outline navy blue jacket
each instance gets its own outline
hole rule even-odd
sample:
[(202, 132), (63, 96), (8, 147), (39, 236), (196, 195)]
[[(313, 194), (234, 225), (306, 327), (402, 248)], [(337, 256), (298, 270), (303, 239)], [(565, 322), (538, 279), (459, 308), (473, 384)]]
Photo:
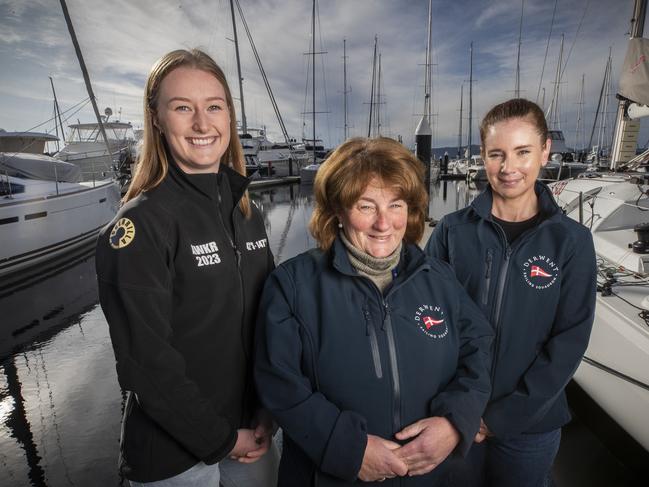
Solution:
[(491, 322), (495, 332), (493, 359), (491, 375), (492, 395), (483, 417), (489, 429), (501, 440), (522, 433), (547, 432), (562, 426), (571, 419), (563, 390), (574, 373), (587, 346), (594, 316), (596, 284), (596, 263), (592, 236), (587, 228), (564, 215), (545, 184), (537, 182), (535, 187), (542, 221), (535, 227), (525, 232), (509, 246), (504, 232), (491, 218), (492, 196), (490, 187), (477, 197), (469, 207), (445, 216), (438, 225), (426, 246), (427, 254), (450, 262), (458, 279)]
[[(489, 395), (488, 354), (492, 333), (488, 323), (460, 286), (448, 265), (436, 259), (428, 259), (417, 246), (404, 244), (396, 278), (383, 295), (369, 279), (358, 275), (350, 263), (343, 243), (338, 238), (329, 252), (311, 250), (284, 263), (271, 274), (264, 288), (258, 322), (255, 379), (262, 404), (272, 413), (284, 432), (284, 444), (279, 476), (279, 486), (309, 486), (317, 479), (318, 487), (350, 485), (355, 482), (362, 463), (368, 433), (394, 440), (394, 434), (406, 426), (425, 417), (446, 416), (461, 434), (460, 451), (466, 453), (478, 428), (480, 416)], [(432, 486), (443, 470), (439, 467), (426, 476), (389, 480), (380, 485)]]

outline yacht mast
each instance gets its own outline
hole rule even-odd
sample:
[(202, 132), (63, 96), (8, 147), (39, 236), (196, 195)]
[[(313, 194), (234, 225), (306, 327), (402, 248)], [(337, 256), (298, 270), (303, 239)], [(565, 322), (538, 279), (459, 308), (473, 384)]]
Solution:
[(424, 114), (430, 121), (432, 116), (431, 101), (432, 81), (431, 70), (432, 44), (431, 46), (432, 26), (432, 0), (429, 0), (428, 14), (427, 35), (426, 55), (425, 76), (425, 99)]
[(470, 159), (472, 155), (472, 95), (473, 73), (473, 40), (470, 45), (470, 67), (469, 90), (469, 103), (468, 126), (468, 158)]
[(563, 61), (563, 56), (564, 36), (562, 33), (559, 55), (556, 72), (553, 93), (550, 106), (548, 119), (550, 123), (550, 129), (555, 129), (560, 130), (560, 121), (559, 108), (558, 108), (561, 77), (561, 69)]
[(368, 127), (367, 138), (371, 137), (372, 117), (373, 113), (375, 81), (376, 73), (377, 51), (377, 46), (378, 38), (375, 34), (374, 52), (373, 57), (373, 67), (372, 74), (371, 87), (370, 106)]
[(243, 79), (241, 71), (241, 67), (239, 49), (237, 32), (235, 15), (234, 8), (234, 0), (230, 0), (231, 14), (233, 29), (233, 37), (234, 39), (238, 78), (241, 112), (241, 119), (242, 133), (245, 134), (247, 133), (247, 121), (245, 113), (244, 100), (243, 87), (242, 85)]
[(312, 134), (313, 142), (312, 140), (313, 156), (313, 164), (316, 164), (316, 105), (315, 107), (316, 100), (315, 96), (316, 91), (315, 72), (315, 33), (316, 5), (316, 0), (313, 0), (312, 5), (312, 119), (313, 129)]
[(583, 152), (584, 148), (585, 138), (583, 122), (582, 123), (583, 116), (584, 94), (585, 78), (585, 74), (582, 74), (581, 86), (580, 91), (578, 107), (576, 128), (575, 131), (575, 148), (577, 153)]
[(519, 34), (518, 43), (517, 58), (516, 73), (514, 94), (516, 98), (520, 98), (520, 59), (522, 39), (522, 28), (523, 20), (524, 6), (525, 0), (522, 0), (521, 7), (521, 13), (519, 27)]
[(377, 93), (375, 106), (376, 114), (376, 128), (375, 135), (381, 137), (381, 122), (380, 118), (381, 96), (381, 53), (379, 53), (378, 67), (377, 86)]
[(348, 137), (348, 125), (347, 102), (347, 93), (348, 95), (347, 84), (346, 61), (347, 60), (346, 51), (346, 41), (347, 40), (343, 39), (343, 75), (344, 87), (343, 91), (344, 113), (344, 142)]
[(83, 57), (68, 10), (67, 5), (65, 0), (60, 0), (63, 13), (79, 63), (90, 100), (91, 101), (97, 122), (111, 160), (114, 158), (111, 150), (102, 120), (98, 109), (96, 99), (92, 87), (89, 76)]
[(463, 111), (463, 89), (464, 83), (461, 84), (460, 108), (459, 124), (458, 139), (458, 152), (457, 154), (458, 158), (461, 158), (462, 148), (461, 150), (462, 144), (462, 133)]

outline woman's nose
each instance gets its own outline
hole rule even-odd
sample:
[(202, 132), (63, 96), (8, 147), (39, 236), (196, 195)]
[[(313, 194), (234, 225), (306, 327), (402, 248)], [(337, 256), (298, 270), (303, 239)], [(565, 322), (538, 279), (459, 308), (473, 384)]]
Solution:
[(192, 127), (195, 131), (203, 133), (207, 131), (208, 128), (207, 117), (201, 110), (197, 110), (194, 114)]
[(390, 225), (389, 218), (389, 217), (385, 211), (379, 210), (377, 213), (376, 218), (374, 223), (374, 227), (379, 230), (384, 230), (388, 229)]

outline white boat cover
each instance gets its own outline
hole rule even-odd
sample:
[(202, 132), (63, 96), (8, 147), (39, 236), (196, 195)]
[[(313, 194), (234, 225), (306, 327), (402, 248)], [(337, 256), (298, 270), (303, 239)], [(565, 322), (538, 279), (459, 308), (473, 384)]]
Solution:
[(633, 38), (629, 40), (628, 47), (619, 83), (619, 94), (625, 98), (642, 105), (649, 105), (649, 39), (643, 38)]
[(0, 176), (5, 175), (30, 179), (65, 182), (77, 182), (81, 181), (81, 171), (79, 167), (74, 164), (57, 160), (47, 155), (23, 153), (8, 153), (0, 152)]

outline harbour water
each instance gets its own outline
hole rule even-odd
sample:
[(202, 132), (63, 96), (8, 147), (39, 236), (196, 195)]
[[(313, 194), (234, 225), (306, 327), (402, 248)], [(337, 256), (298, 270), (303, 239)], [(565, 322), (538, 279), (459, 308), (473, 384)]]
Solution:
[[(39, 280), (11, 289), (0, 290), (0, 368), (0, 486), (109, 486), (128, 485), (118, 477), (117, 457), (124, 396), (118, 386), (108, 328), (98, 303), (93, 256), (86, 254)], [(606, 445), (576, 419), (565, 431), (555, 473), (555, 484), (560, 487), (611, 485), (625, 486), (643, 485), (613, 454), (618, 445)], [(316, 245), (307, 228), (313, 204), (311, 188), (296, 184), (254, 191), (252, 196), (263, 212), (271, 248), (278, 263)], [(435, 219), (470, 203), (480, 189), (458, 181), (450, 181), (432, 186), (430, 216)]]

